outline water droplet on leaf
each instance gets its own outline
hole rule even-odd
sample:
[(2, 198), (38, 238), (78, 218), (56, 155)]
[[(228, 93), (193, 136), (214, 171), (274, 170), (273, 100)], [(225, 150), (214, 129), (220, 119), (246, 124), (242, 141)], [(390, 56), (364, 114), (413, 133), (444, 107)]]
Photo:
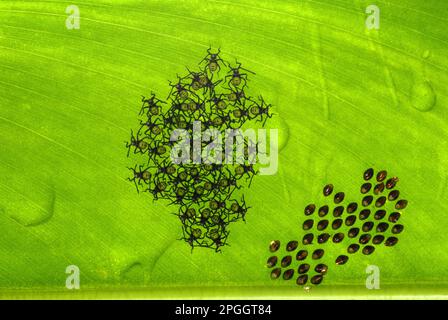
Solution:
[(423, 81), (425, 82), (421, 82), (414, 84), (411, 93), (411, 102), (413, 107), (418, 110), (424, 112), (431, 110), (434, 106), (436, 102), (436, 96), (434, 91), (431, 85), (428, 81)]

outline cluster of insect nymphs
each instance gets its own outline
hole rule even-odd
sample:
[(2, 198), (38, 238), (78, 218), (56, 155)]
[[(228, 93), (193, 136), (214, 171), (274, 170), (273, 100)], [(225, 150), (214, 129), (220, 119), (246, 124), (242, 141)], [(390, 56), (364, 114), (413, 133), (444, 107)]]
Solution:
[[(204, 162), (195, 162), (175, 164), (170, 155), (175, 142), (170, 141), (170, 136), (175, 129), (185, 129), (192, 137), (194, 124), (200, 120), (202, 133), (207, 129), (216, 129), (222, 132), (228, 129), (238, 129), (252, 121), (263, 125), (272, 115), (270, 111), (271, 105), (267, 104), (262, 97), (255, 99), (247, 95), (245, 91), (248, 87), (248, 75), (254, 73), (242, 67), (237, 61), (234, 66), (223, 61), (218, 52), (214, 53), (209, 49), (205, 58), (200, 62), (198, 71), (189, 70), (185, 76), (177, 76), (176, 82), (170, 82), (171, 90), (166, 102), (159, 99), (153, 94), (149, 97), (143, 97), (140, 115), (140, 126), (136, 132), (132, 131), (130, 140), (127, 144), (128, 156), (138, 157), (138, 164), (130, 168), (132, 176), (128, 179), (135, 184), (138, 192), (149, 192), (155, 200), (160, 199), (168, 200), (170, 204), (177, 205), (177, 214), (182, 224), (182, 238), (193, 247), (206, 247), (219, 251), (222, 246), (226, 244), (229, 233), (228, 226), (231, 222), (244, 219), (248, 209), (243, 196), (238, 200), (231, 196), (234, 191), (241, 188), (241, 181), (247, 181), (249, 185), (257, 171), (255, 165), (246, 161), (235, 164)], [(245, 155), (258, 146), (247, 139), (241, 139)], [(190, 160), (203, 154), (193, 151), (190, 155)], [(201, 142), (201, 150), (209, 143)]]

